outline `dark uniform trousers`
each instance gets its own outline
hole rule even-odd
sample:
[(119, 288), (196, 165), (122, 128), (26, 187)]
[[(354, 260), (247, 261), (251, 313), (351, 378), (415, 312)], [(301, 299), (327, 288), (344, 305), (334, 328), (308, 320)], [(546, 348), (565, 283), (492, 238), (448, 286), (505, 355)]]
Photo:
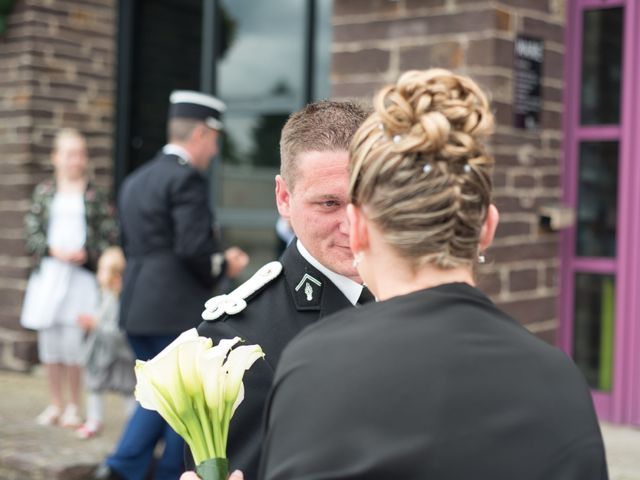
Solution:
[[(213, 234), (212, 215), (208, 206), (207, 181), (199, 172), (176, 155), (160, 153), (157, 157), (137, 170), (125, 180), (119, 198), (119, 213), (122, 230), (122, 243), (127, 261), (121, 298), (120, 324), (127, 334), (137, 358), (146, 360), (155, 356), (180, 333), (198, 325), (203, 303), (212, 295), (213, 287), (224, 267), (218, 272), (212, 271), (212, 256), (220, 251)], [(163, 438), (165, 445), (163, 455), (155, 466), (155, 479), (175, 480), (184, 469), (183, 458), (184, 442), (157, 413), (138, 406), (127, 424), (115, 452), (107, 460), (107, 465), (128, 480), (143, 480), (148, 471), (156, 444)]]
[(203, 322), (198, 328), (199, 334), (212, 338), (215, 343), (224, 338), (242, 337), (248, 344), (260, 344), (266, 354), (264, 361), (257, 361), (244, 376), (245, 398), (231, 420), (227, 451), (231, 469), (241, 468), (247, 479), (256, 478), (262, 441), (262, 423), (264, 406), (282, 350), (296, 334), (322, 317), (351, 306), (349, 301), (334, 284), (301, 256), (293, 240), (280, 259), (284, 269), (280, 275), (247, 299), (247, 307), (238, 314), (222, 316), (219, 320)]

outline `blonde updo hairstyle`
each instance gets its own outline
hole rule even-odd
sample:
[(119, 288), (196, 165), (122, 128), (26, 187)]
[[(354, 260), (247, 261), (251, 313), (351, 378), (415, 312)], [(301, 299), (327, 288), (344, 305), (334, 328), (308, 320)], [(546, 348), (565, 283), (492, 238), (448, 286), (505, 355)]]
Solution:
[(493, 131), (494, 120), (486, 97), (473, 80), (442, 69), (430, 69), (425, 71), (409, 71), (403, 74), (396, 83), (383, 88), (374, 98), (374, 111), (355, 134), (350, 149), (350, 202), (363, 208), (365, 215), (379, 228), (388, 244), (418, 268), (428, 263), (444, 269), (473, 264), (478, 254), (479, 237), (491, 200), (493, 159), (486, 152), (483, 139)]

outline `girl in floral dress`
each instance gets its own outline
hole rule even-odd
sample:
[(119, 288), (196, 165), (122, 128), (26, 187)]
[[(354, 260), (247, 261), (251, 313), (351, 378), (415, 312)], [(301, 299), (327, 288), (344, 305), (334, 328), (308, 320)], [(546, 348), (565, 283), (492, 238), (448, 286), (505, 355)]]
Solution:
[[(81, 347), (83, 331), (77, 324), (79, 314), (94, 312), (97, 306), (98, 290), (94, 274), (96, 263), (101, 251), (117, 239), (117, 231), (113, 213), (104, 194), (88, 180), (88, 156), (86, 142), (83, 136), (75, 130), (66, 129), (59, 132), (54, 141), (52, 156), (55, 177), (36, 186), (31, 205), (26, 217), (26, 247), (35, 260), (35, 267), (30, 277), (21, 315), (21, 325), (38, 331), (38, 350), (40, 361), (44, 364), (49, 388), (49, 404), (37, 418), (38, 423), (44, 425), (59, 424), (66, 427), (78, 427), (81, 423), (79, 409), (81, 386)], [(68, 401), (65, 401), (64, 391), (68, 390)]]

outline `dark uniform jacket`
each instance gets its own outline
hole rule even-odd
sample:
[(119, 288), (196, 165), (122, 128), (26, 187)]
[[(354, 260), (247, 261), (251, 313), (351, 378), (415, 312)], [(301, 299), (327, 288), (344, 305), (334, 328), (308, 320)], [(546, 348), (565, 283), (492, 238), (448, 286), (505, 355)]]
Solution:
[(296, 334), (319, 319), (352, 305), (335, 285), (300, 255), (294, 240), (281, 256), (282, 273), (268, 284), (247, 299), (247, 308), (234, 315), (226, 315), (215, 321), (205, 321), (198, 328), (200, 335), (211, 337), (216, 344), (220, 339), (240, 336), (249, 344), (260, 344), (266, 354), (264, 361), (257, 361), (244, 376), (245, 396), (243, 403), (239, 406), (231, 420), (227, 451), (231, 469), (240, 468), (248, 479), (256, 478), (262, 439), (262, 426), (263, 409), (282, 350)]
[(212, 229), (212, 214), (208, 206), (207, 183), (204, 177), (194, 168), (175, 155), (159, 153), (153, 160), (138, 169), (125, 180), (119, 196), (119, 207), (122, 241), (127, 261), (121, 298), (120, 323), (129, 335), (164, 335), (177, 334), (198, 324), (203, 304), (212, 294), (212, 288), (220, 272), (212, 271), (212, 256), (219, 251)]
[(282, 355), (267, 408), (268, 424), (259, 478), (271, 480), (327, 479), (530, 480), (605, 480), (607, 473), (603, 443), (589, 391), (581, 373), (564, 353), (540, 340), (502, 312), (484, 295), (467, 284), (447, 284), (339, 313), (306, 330), (290, 344)]

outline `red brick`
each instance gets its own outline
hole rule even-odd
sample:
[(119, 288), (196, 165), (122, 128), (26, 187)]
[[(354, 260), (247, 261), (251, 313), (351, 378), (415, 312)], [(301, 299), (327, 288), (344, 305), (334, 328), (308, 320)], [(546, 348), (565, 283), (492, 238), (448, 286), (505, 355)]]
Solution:
[(410, 16), (398, 19), (352, 24), (336, 25), (333, 30), (333, 38), (336, 43), (358, 41), (425, 37), (450, 33), (460, 34), (458, 33), (485, 31), (496, 27), (496, 12), (492, 8), (487, 10), (440, 14), (424, 16)]
[(557, 327), (553, 326), (545, 330), (535, 331), (534, 335), (544, 341), (553, 346), (557, 345)]
[(546, 174), (542, 176), (541, 181), (541, 185), (546, 188), (559, 188), (560, 186), (560, 178), (559, 174), (554, 173), (552, 174)]
[(378, 73), (385, 72), (389, 69), (390, 52), (386, 50), (376, 49), (366, 49), (353, 52), (339, 52), (334, 54), (332, 59), (333, 63), (333, 72), (337, 74), (347, 74)]
[(531, 208), (523, 208), (520, 201), (520, 197), (511, 195), (505, 195), (495, 194), (493, 200), (499, 211), (505, 213), (509, 213), (531, 211)]
[(405, 6), (407, 10), (411, 10), (427, 8), (440, 7), (444, 6), (447, 0), (405, 0)]
[(347, 97), (354, 98), (363, 98), (370, 102), (375, 91), (384, 85), (382, 82), (347, 82), (337, 81), (332, 84), (332, 97), (343, 98)]
[(565, 32), (563, 26), (553, 23), (544, 21), (526, 16), (524, 16), (522, 20), (522, 30), (520, 33), (526, 36), (530, 36), (540, 38), (545, 41), (552, 41), (560, 44), (564, 44), (564, 36)]
[(434, 67), (438, 67), (450, 69), (458, 69), (464, 62), (465, 53), (463, 47), (457, 42), (443, 42), (433, 45), (416, 47), (412, 47), (400, 50), (400, 71), (411, 69), (424, 69)]
[(513, 270), (509, 272), (509, 290), (512, 292), (535, 290), (538, 286), (538, 274), (537, 269), (524, 269), (522, 270)]
[(494, 245), (489, 250), (490, 255), (497, 262), (509, 262), (527, 260), (545, 260), (557, 258), (558, 253), (558, 242), (556, 237), (552, 238), (545, 237), (528, 243), (523, 243), (515, 245)]
[(519, 175), (513, 175), (513, 186), (519, 188), (532, 188), (536, 186), (536, 181), (534, 177), (530, 174), (523, 174)]
[(496, 234), (498, 238), (503, 238), (511, 236), (518, 236), (527, 235), (531, 234), (531, 223), (523, 221), (500, 221), (497, 229)]
[[(333, 3), (333, 16), (338, 17), (348, 15), (354, 15), (380, 13), (393, 13), (399, 11), (399, 2), (387, 0), (335, 0)], [(444, 0), (439, 0), (438, 3), (440, 3)], [(432, 4), (432, 1), (427, 2)]]
[(542, 128), (546, 129), (555, 130), (562, 130), (562, 114), (563, 113), (549, 110), (542, 110), (541, 121)]
[(506, 174), (502, 171), (500, 171), (496, 169), (494, 169), (493, 176), (493, 185), (494, 189), (497, 188), (501, 188), (506, 186)]
[(491, 296), (496, 295), (500, 293), (502, 288), (500, 276), (497, 272), (492, 272), (490, 273), (481, 271), (477, 274), (478, 288), (487, 295)]
[(540, 297), (531, 299), (502, 302), (498, 304), (501, 309), (520, 323), (524, 325), (539, 322), (550, 320), (556, 317), (557, 296), (550, 296), (548, 297)]

